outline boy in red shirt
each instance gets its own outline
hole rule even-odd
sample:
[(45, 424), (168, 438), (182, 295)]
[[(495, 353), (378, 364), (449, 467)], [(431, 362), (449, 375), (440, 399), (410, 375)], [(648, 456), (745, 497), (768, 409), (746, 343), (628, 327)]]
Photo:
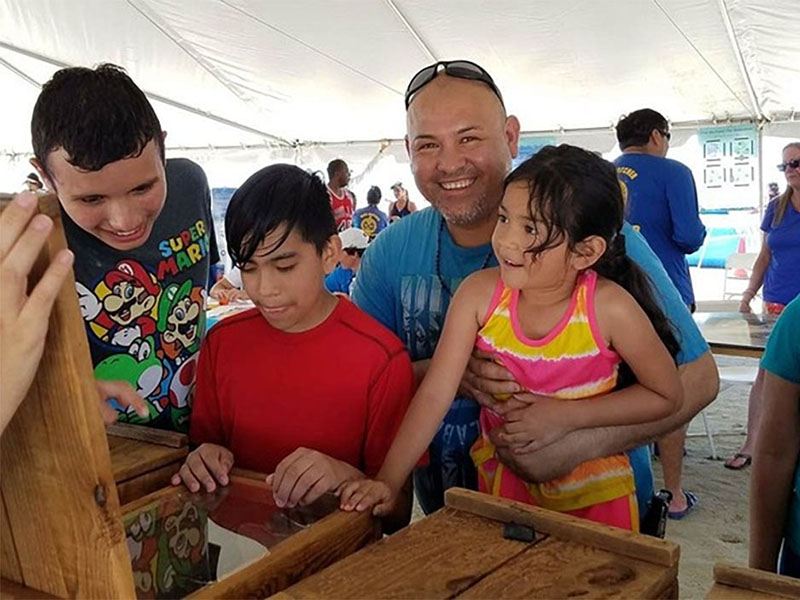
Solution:
[[(257, 307), (218, 323), (208, 334), (201, 349), (190, 434), (195, 449), (173, 479), (173, 484), (185, 483), (191, 491), (227, 484), (232, 465), (267, 473), (278, 507), (310, 503), (326, 492), (336, 490), (344, 481), (377, 474), (413, 394), (413, 376), (410, 361), (401, 342), (387, 329), (345, 299), (328, 293), (324, 286), (324, 276), (336, 266), (341, 245), (323, 181), (297, 167), (279, 163), (256, 172), (235, 193), (228, 208), (225, 225), (230, 255), (242, 273), (243, 287)], [(407, 505), (397, 512), (395, 522), (409, 519), (410, 493)]]

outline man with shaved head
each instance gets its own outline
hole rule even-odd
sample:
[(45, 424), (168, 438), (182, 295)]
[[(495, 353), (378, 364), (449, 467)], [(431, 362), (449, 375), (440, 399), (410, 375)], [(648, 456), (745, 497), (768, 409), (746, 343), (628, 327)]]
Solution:
[[(516, 117), (508, 115), (500, 91), (489, 74), (476, 63), (462, 60), (435, 63), (416, 73), (406, 91), (407, 126), (406, 145), (416, 185), (432, 206), (408, 216), (390, 227), (368, 247), (353, 292), (353, 301), (400, 336), (410, 354), (418, 382), (424, 376), (440, 335), (448, 306), (459, 283), (473, 271), (497, 265), (490, 242), (503, 192), (503, 181), (517, 152), (520, 126)], [(691, 418), (716, 395), (716, 370), (708, 349), (673, 286), (672, 290), (667, 276), (644, 241), (631, 230), (625, 230), (629, 253), (654, 279), (668, 315), (676, 324), (682, 341), (682, 379), (689, 388), (680, 414), (654, 424), (575, 431), (537, 452), (514, 455), (495, 430), (494, 440), (501, 460), (530, 481), (545, 481), (568, 473), (580, 462), (626, 450), (675, 428)], [(430, 447), (429, 464), (416, 470), (413, 481), (422, 508), (428, 513), (442, 506), (444, 490), (455, 485), (477, 489), (477, 479), (469, 451), (479, 432), (479, 402), (507, 415), (508, 420), (523, 421), (531, 398), (506, 370), (475, 355), (462, 380), (460, 391)], [(653, 494), (648, 449), (643, 447), (631, 454), (642, 509)], [(496, 403), (491, 394), (516, 394), (511, 400)], [(675, 302), (685, 314), (674, 314)]]

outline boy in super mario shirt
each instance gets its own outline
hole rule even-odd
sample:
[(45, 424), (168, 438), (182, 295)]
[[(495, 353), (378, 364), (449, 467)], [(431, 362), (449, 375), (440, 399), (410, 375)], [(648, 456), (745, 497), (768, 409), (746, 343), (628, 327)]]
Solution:
[[(190, 435), (191, 443), (198, 445), (172, 480), (176, 486), (183, 481), (192, 492), (204, 487), (209, 491), (228, 483), (228, 473), (233, 464), (267, 474), (278, 506), (309, 504), (326, 492), (335, 491), (344, 481), (377, 473), (412, 396), (413, 376), (409, 357), (397, 337), (346, 299), (326, 291), (323, 277), (335, 268), (342, 247), (323, 181), (295, 166), (279, 164), (264, 168), (250, 177), (232, 197), (226, 217), (228, 248), (235, 265), (241, 268), (243, 287), (257, 307), (216, 324), (202, 345)], [(389, 526), (408, 523), (410, 493), (391, 519)]]
[(187, 432), (199, 344), (204, 330), (204, 297), (210, 263), (217, 261), (208, 184), (201, 167), (185, 159), (165, 160), (164, 133), (149, 100), (123, 70), (110, 64), (93, 69), (77, 67), (59, 70), (44, 86), (34, 108), (31, 126), (34, 155), (32, 162), (49, 189), (58, 195), (68, 244), (75, 255), (74, 268), (77, 292), (101, 396), (122, 398), (125, 405), (131, 404), (130, 395), (138, 394), (146, 400), (147, 414), (119, 407), (119, 420)]

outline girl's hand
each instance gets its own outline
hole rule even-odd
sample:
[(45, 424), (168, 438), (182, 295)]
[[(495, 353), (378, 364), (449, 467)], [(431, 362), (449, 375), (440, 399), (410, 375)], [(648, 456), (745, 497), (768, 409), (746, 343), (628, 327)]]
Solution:
[(502, 427), (501, 438), (512, 446), (514, 454), (522, 454), (535, 451), (559, 440), (575, 428), (571, 419), (568, 401), (559, 400), (544, 396), (533, 394), (525, 394), (514, 398), (528, 403), (528, 406), (511, 411), (505, 415), (507, 421)]
[(397, 500), (397, 496), (386, 483), (376, 480), (363, 479), (344, 483), (338, 491), (340, 498), (340, 509), (347, 511), (355, 510), (361, 512), (374, 506), (373, 515), (379, 517), (388, 515), (393, 511)]
[(739, 308), (739, 312), (742, 313), (751, 313), (752, 311), (751, 307), (750, 306), (750, 301), (747, 301), (743, 298), (740, 303)]

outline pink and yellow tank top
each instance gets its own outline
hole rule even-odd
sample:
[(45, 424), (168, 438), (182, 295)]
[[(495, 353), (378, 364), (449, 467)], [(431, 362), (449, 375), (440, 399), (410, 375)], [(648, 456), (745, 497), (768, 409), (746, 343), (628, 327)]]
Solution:
[[(614, 389), (621, 360), (618, 354), (608, 347), (600, 333), (595, 317), (594, 302), (597, 273), (588, 269), (579, 276), (569, 307), (561, 320), (548, 335), (541, 339), (530, 339), (523, 333), (517, 314), (519, 291), (507, 288), (500, 277), (490, 304), (485, 321), (477, 336), (476, 347), (492, 355), (515, 376), (517, 381), (531, 392), (567, 401), (594, 397)], [(481, 489), (496, 495), (507, 496), (502, 489), (508, 485), (510, 489), (525, 485), (531, 503), (554, 510), (569, 511), (587, 507), (630, 495), (635, 491), (633, 475), (627, 455), (621, 454), (582, 463), (566, 476), (540, 484), (523, 483), (497, 460), (487, 432), (503, 423), (502, 417), (483, 407), (480, 416), (482, 434), (471, 451), (478, 470)]]

